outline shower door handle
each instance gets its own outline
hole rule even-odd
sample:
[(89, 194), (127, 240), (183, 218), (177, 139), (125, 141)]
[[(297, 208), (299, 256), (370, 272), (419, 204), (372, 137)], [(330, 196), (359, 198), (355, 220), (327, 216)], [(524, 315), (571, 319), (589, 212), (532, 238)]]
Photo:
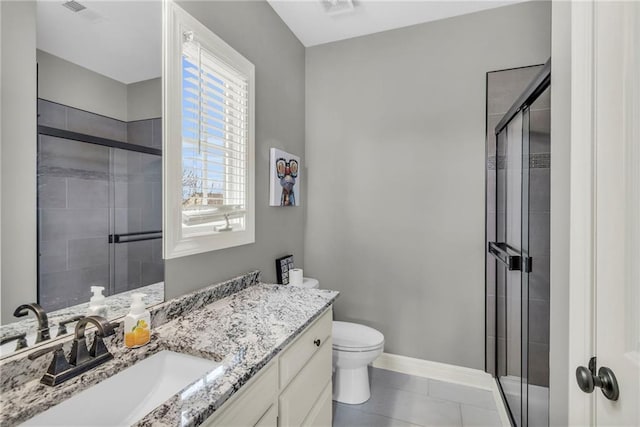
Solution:
[(520, 271), (522, 262), (521, 261), (521, 256), (511, 249), (506, 243), (498, 242), (489, 242), (488, 247), (488, 252), (492, 255), (499, 261), (505, 265), (509, 271)]
[(157, 231), (153, 231), (132, 233), (116, 234), (109, 235), (109, 243), (117, 243), (115, 244), (123, 243), (127, 243), (141, 241), (149, 240), (158, 239), (162, 238), (162, 229)]

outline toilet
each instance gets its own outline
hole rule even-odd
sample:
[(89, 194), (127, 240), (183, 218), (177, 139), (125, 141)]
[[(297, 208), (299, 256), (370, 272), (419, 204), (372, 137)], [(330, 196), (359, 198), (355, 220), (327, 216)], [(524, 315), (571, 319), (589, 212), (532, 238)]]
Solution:
[[(382, 353), (384, 345), (384, 337), (382, 333), (368, 326), (349, 322), (333, 321), (333, 330), (332, 334), (333, 346), (333, 367), (334, 371), (333, 390), (333, 400), (341, 403), (352, 404), (360, 404), (370, 399), (370, 389), (368, 371), (368, 365), (372, 362)], [(310, 288), (319, 288), (318, 280), (310, 278), (304, 278), (301, 287)]]

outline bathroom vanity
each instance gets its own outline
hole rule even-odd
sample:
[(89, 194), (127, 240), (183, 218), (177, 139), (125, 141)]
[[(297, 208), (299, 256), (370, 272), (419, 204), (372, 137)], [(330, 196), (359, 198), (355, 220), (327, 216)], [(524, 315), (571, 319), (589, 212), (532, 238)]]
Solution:
[(218, 411), (202, 424), (206, 426), (227, 426), (231, 425), (254, 426), (331, 426), (332, 415), (331, 380), (332, 344), (331, 339), (332, 310), (329, 308), (312, 324), (303, 331), (298, 338), (278, 355)]
[[(252, 425), (269, 426), (331, 425), (332, 303), (338, 295), (336, 291), (302, 289), (293, 287), (258, 283), (258, 273), (254, 272), (169, 301), (152, 308), (152, 341), (139, 349), (127, 349), (123, 346), (121, 324), (114, 336), (104, 340), (114, 359), (55, 387), (46, 386), (39, 382), (49, 363), (47, 356), (33, 361), (27, 359), (28, 352), (3, 360), (0, 364), (2, 394), (0, 404), (3, 408), (0, 418), (1, 425), (17, 425), (37, 416), (43, 419), (63, 402), (70, 407), (81, 395), (86, 403), (93, 386), (119, 377), (127, 379), (127, 369), (159, 353), (168, 351), (215, 362), (204, 374), (180, 386), (147, 413), (129, 419), (125, 424), (144, 426)], [(95, 402), (91, 415), (99, 420), (101, 408), (113, 412), (115, 407)], [(121, 386), (109, 395), (126, 394), (128, 386)], [(67, 353), (71, 345), (67, 338), (55, 342), (62, 343)], [(96, 397), (104, 398), (104, 393), (93, 393)]]

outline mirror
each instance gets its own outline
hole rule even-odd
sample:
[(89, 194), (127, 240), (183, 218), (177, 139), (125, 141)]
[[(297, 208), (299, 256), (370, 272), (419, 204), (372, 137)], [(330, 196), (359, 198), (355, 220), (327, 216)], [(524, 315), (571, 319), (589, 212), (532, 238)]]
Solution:
[[(164, 301), (164, 266), (162, 258), (162, 117), (161, 53), (162, 1), (108, 1), (86, 0), (59, 2), (39, 0), (35, 3), (37, 81), (37, 135), (33, 135), (35, 157), (31, 173), (36, 175), (36, 221), (18, 226), (37, 228), (37, 241), (33, 256), (35, 270), (33, 283), (2, 283), (2, 300), (12, 302), (13, 306), (2, 305), (2, 324), (0, 334), (2, 340), (24, 334), (29, 347), (50, 342), (35, 343), (38, 324), (33, 310), (24, 309), (25, 317), (14, 317), (14, 311), (19, 304), (37, 302), (47, 313), (51, 339), (66, 331), (71, 334), (78, 316), (101, 312), (111, 319), (126, 315), (133, 292), (143, 292), (148, 306)], [(88, 308), (93, 286), (103, 288), (104, 300), (94, 312)], [(14, 339), (0, 345), (0, 357), (14, 353), (24, 340)], [(12, 201), (3, 191), (2, 198), (3, 208)]]

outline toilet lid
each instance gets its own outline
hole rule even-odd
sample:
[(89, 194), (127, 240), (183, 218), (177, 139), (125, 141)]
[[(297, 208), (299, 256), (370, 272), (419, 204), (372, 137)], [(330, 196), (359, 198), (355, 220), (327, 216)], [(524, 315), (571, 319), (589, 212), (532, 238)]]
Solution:
[(383, 345), (384, 341), (384, 337), (382, 333), (374, 329), (364, 325), (354, 323), (338, 321), (333, 321), (333, 329), (332, 336), (334, 348), (350, 350), (364, 350), (377, 348)]

